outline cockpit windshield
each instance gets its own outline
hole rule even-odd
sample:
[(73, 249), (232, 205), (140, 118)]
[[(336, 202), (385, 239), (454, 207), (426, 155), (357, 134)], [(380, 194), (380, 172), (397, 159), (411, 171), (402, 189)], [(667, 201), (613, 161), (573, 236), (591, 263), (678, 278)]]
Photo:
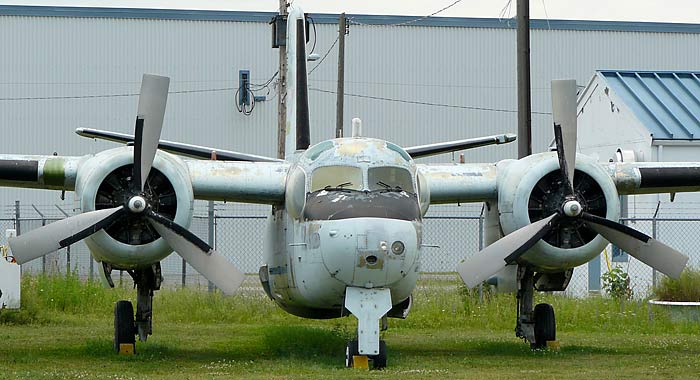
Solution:
[(413, 186), (412, 176), (409, 171), (403, 168), (395, 167), (375, 167), (368, 170), (368, 184), (369, 190), (404, 191), (408, 193), (415, 193)]
[(330, 166), (318, 168), (313, 172), (310, 191), (307, 195), (307, 199), (303, 214), (304, 220), (334, 220), (365, 217), (386, 218), (412, 221), (420, 219), (421, 215), (410, 172), (404, 168), (396, 167), (377, 167), (368, 169), (369, 184), (363, 185), (361, 168), (344, 166)]
[(345, 166), (327, 166), (318, 168), (312, 173), (310, 193), (322, 190), (361, 190), (363, 187), (363, 181), (361, 169), (357, 167)]

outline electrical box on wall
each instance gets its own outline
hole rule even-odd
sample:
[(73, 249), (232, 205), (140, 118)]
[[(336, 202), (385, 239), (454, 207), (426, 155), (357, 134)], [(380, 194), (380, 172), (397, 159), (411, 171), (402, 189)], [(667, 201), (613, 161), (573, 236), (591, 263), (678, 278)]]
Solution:
[(246, 105), (250, 105), (251, 101), (250, 97), (251, 93), (250, 88), (250, 70), (239, 70), (239, 77), (238, 100), (238, 105), (241, 106)]
[[(281, 46), (286, 46), (287, 28), (287, 15), (276, 15), (271, 19), (270, 23), (268, 23), (272, 25), (272, 48), (278, 48)], [(306, 42), (308, 43), (310, 39), (310, 26), (308, 14), (305, 14), (305, 26)]]
[(278, 48), (281, 46), (286, 46), (286, 23), (287, 19), (286, 15), (276, 15), (271, 19), (270, 23), (272, 26), (272, 48)]

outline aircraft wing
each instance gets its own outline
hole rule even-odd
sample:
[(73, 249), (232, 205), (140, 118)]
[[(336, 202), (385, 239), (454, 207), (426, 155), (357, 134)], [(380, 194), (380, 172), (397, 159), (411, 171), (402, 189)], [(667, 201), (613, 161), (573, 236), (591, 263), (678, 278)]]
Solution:
[(286, 176), (290, 165), (285, 162), (244, 162), (188, 160), (186, 162), (190, 173), (195, 199), (268, 204), (284, 203)]
[[(477, 164), (417, 164), (418, 170), (425, 177), (429, 187), (431, 204), (460, 203), (477, 202), (498, 199), (498, 164), (475, 163)], [(632, 163), (612, 163), (603, 165), (613, 180), (620, 195), (650, 194), (663, 193), (692, 192), (700, 191), (700, 162), (636, 162)]]
[(610, 163), (606, 168), (608, 172), (613, 179), (620, 195), (648, 194), (663, 193), (690, 192), (700, 191), (700, 162), (641, 162), (625, 163)]
[[(283, 160), (279, 159), (215, 148), (162, 140), (158, 141), (158, 148), (165, 151), (187, 157), (204, 159), (206, 160), (211, 159), (212, 153), (216, 153), (216, 159), (223, 161), (239, 161), (262, 162), (282, 162)], [(134, 136), (129, 134), (85, 128), (79, 128), (75, 131), (80, 136), (128, 144), (134, 142)]]
[[(286, 174), (290, 165), (284, 162), (241, 162), (219, 161), (185, 160), (191, 178), (195, 199), (271, 204), (282, 203), (284, 198)], [(33, 155), (0, 155), (0, 186), (41, 189), (74, 191), (80, 165), (95, 156), (72, 157)]]
[(474, 138), (438, 143), (403, 148), (413, 159), (445, 153), (476, 148), (489, 145), (510, 143), (516, 140), (516, 135), (512, 134), (500, 134), (502, 135), (497, 135)]
[(497, 163), (489, 164), (417, 164), (418, 171), (426, 178), (430, 192), (430, 204), (436, 204), (478, 202), (497, 199), (498, 178), (497, 173)]
[(0, 186), (42, 189), (65, 190), (72, 191), (75, 187), (75, 181), (77, 176), (78, 168), (81, 162), (90, 156), (76, 157), (68, 157), (48, 155), (16, 155), (6, 154), (0, 156)]

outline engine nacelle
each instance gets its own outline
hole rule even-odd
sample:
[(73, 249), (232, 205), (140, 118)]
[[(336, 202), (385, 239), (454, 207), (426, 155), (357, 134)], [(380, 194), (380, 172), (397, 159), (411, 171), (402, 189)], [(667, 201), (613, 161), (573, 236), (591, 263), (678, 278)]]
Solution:
[[(118, 269), (131, 269), (151, 265), (167, 257), (173, 251), (167, 244), (143, 218), (135, 218), (129, 215), (117, 221), (111, 226), (96, 233), (85, 239), (86, 243), (96, 260), (109, 263)], [(133, 147), (122, 147), (101, 152), (89, 159), (80, 167), (76, 180), (76, 200), (82, 212), (121, 206), (135, 192), (130, 187), (130, 178), (133, 174)], [(154, 209), (185, 228), (189, 227), (193, 213), (193, 192), (188, 169), (184, 162), (174, 155), (159, 151), (156, 155), (144, 190), (145, 196)]]
[[(504, 170), (499, 170), (498, 193), (499, 220), (504, 234), (508, 234), (535, 221), (545, 218), (558, 211), (563, 203), (566, 194), (559, 170), (559, 164), (556, 152), (548, 152), (529, 156), (520, 160), (503, 162)], [(542, 272), (557, 272), (583, 264), (591, 260), (603, 250), (608, 243), (604, 238), (586, 227), (580, 219), (572, 219), (561, 223), (520, 258)], [(615, 221), (619, 220), (619, 200), (617, 190), (611, 178), (592, 158), (578, 154), (576, 158), (576, 168), (574, 180), (574, 190), (584, 211)]]

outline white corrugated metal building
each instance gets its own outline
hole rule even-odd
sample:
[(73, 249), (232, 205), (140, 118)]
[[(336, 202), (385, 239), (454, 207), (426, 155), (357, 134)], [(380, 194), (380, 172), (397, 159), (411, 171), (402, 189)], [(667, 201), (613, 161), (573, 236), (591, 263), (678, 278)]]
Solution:
[[(276, 101), (260, 102), (249, 118), (236, 111), (234, 98), (239, 70), (249, 69), (254, 83), (263, 83), (276, 72), (278, 51), (271, 48), (269, 21), (274, 13), (62, 7), (0, 6), (0, 42), (3, 52), (0, 62), (0, 124), (2, 128), (3, 152), (78, 155), (114, 146), (108, 142), (94, 142), (76, 136), (73, 129), (83, 126), (131, 133), (141, 73), (148, 72), (170, 76), (172, 82), (163, 138), (265, 155), (275, 154)], [(356, 115), (364, 120), (366, 133), (407, 146), (516, 130), (515, 23), (511, 20), (456, 18), (429, 18), (402, 26), (389, 26), (415, 19), (411, 17), (350, 15), (352, 22), (346, 48), (346, 124)], [(633, 70), (699, 70), (700, 62), (696, 47), (700, 45), (700, 25), (650, 23), (532, 20), (533, 150), (544, 150), (551, 140), (549, 82), (553, 78), (572, 77), (584, 86), (597, 68), (621, 68)], [(337, 52), (335, 47), (310, 77), (313, 142), (332, 136), (335, 122), (335, 94), (321, 91), (336, 91)], [(315, 15), (310, 8), (316, 25), (316, 53), (325, 54), (337, 36), (337, 15)], [(490, 161), (516, 156), (516, 144), (467, 151), (467, 161)], [(4, 190), (0, 193), (0, 206), (20, 198), (39, 203), (55, 203), (55, 197), (28, 197), (26, 191)], [(452, 157), (445, 155), (431, 160), (447, 160)]]
[[(17, 6), (0, 6), (0, 116), (2, 153), (82, 155), (115, 146), (110, 142), (86, 140), (73, 133), (76, 127), (86, 127), (132, 133), (141, 73), (148, 72), (172, 77), (163, 135), (165, 139), (271, 156), (276, 153), (276, 97), (273, 85), (267, 101), (258, 103), (251, 116), (243, 116), (235, 107), (239, 70), (250, 70), (253, 83), (265, 83), (277, 70), (278, 52), (272, 48), (269, 21), (274, 13), (254, 12)], [(407, 146), (499, 133), (516, 131), (516, 87), (515, 24), (513, 20), (435, 17), (415, 21), (415, 17), (367, 15), (350, 15), (351, 25), (346, 41), (345, 125), (354, 117), (363, 118), (365, 134)], [(575, 78), (583, 89), (597, 69), (658, 70), (700, 70), (700, 25), (686, 24), (547, 20), (532, 20), (533, 150), (544, 151), (552, 140), (549, 81), (555, 78)], [(312, 143), (333, 136), (335, 124), (337, 49), (332, 47), (337, 35), (337, 15), (315, 14), (307, 8), (316, 23), (310, 40), (321, 57), (331, 49), (324, 61), (309, 64)], [(12, 203), (19, 198), (26, 207), (22, 213), (32, 213), (29, 204), (70, 206), (70, 196), (62, 202), (56, 192), (9, 189), (0, 190), (0, 204), (4, 217), (13, 215)], [(486, 162), (516, 157), (516, 144), (465, 151), (467, 162)], [(477, 215), (480, 206), (470, 207), (435, 207), (432, 212)], [(449, 154), (426, 159), (435, 162), (453, 159)]]

